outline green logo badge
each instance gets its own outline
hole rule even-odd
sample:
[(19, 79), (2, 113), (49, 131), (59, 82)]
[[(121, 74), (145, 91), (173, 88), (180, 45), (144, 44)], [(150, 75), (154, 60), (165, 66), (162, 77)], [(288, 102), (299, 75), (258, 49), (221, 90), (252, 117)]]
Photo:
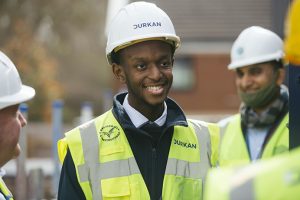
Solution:
[(111, 125), (107, 125), (107, 126), (102, 127), (100, 131), (99, 132), (100, 136), (103, 141), (111, 141), (119, 137), (120, 133), (120, 131), (118, 127), (116, 126)]

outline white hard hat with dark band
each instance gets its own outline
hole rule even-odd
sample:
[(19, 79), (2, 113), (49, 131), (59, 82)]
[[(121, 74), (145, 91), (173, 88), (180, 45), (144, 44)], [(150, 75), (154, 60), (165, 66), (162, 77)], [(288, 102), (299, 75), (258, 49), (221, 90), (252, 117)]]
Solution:
[(180, 38), (176, 35), (174, 27), (168, 15), (162, 10), (152, 3), (144, 2), (136, 2), (128, 5), (122, 8), (113, 19), (110, 26), (108, 36), (107, 44), (106, 49), (106, 53), (108, 61), (111, 65), (111, 58), (110, 54), (114, 51), (116, 52), (131, 45), (141, 42), (151, 40), (160, 40), (165, 41), (173, 45), (175, 50), (180, 44)]

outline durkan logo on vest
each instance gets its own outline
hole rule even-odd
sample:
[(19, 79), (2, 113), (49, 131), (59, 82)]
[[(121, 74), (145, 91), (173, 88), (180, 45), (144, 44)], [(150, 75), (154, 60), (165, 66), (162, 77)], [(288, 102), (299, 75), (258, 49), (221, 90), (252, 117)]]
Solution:
[(177, 145), (187, 148), (192, 148), (196, 149), (196, 146), (198, 145), (190, 143), (181, 141), (179, 140), (174, 139), (174, 144)]
[(162, 22), (146, 22), (148, 23), (143, 23), (135, 24), (133, 25), (133, 29), (143, 28), (148, 27), (155, 27), (162, 26), (161, 23)]
[(99, 133), (102, 140), (105, 141), (111, 141), (115, 139), (120, 136), (120, 131), (118, 127), (116, 126), (111, 125), (107, 125), (107, 126), (102, 127)]

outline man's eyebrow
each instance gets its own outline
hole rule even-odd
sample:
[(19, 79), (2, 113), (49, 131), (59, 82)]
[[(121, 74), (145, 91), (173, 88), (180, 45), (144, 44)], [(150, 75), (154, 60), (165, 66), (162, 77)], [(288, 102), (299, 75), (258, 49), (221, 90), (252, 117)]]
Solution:
[(252, 67), (248, 70), (250, 71), (260, 69), (262, 69), (262, 66), (256, 65)]
[[(147, 56), (146, 58), (144, 57), (139, 57), (134, 55), (128, 58), (133, 61), (143, 61), (147, 60)], [(164, 55), (159, 56), (157, 60), (168, 59), (170, 58), (171, 60), (172, 58), (173, 57), (167, 54), (166, 54)]]
[(145, 59), (146, 58), (133, 56), (128, 58), (132, 61), (144, 61)]
[(166, 59), (170, 58), (171, 60), (172, 56), (167, 54), (165, 55), (160, 56), (160, 59), (163, 59), (168, 58)]

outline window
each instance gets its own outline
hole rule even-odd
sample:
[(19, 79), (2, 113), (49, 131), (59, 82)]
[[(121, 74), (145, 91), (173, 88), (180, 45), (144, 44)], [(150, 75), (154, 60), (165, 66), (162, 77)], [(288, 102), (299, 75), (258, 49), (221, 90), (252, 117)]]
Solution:
[(173, 89), (176, 90), (183, 90), (183, 91), (187, 90), (191, 90), (194, 86), (195, 80), (195, 76), (194, 69), (192, 65), (191, 59), (187, 58), (179, 58), (181, 57), (175, 59), (175, 61), (173, 71)]

